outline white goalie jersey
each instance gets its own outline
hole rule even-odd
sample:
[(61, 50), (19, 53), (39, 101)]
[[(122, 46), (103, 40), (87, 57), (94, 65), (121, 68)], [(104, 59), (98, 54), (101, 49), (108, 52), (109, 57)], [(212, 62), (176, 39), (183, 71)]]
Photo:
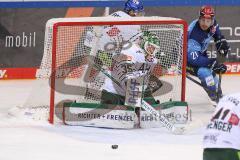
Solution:
[(115, 84), (110, 78), (106, 78), (105, 85), (104, 83), (103, 89), (108, 90), (106, 91), (124, 96), (125, 96), (126, 92), (126, 81), (129, 79), (136, 79), (140, 77), (144, 77), (145, 84), (148, 84), (148, 77), (153, 69), (157, 63), (157, 59), (156, 58), (148, 59), (145, 58), (145, 51), (142, 49), (136, 44), (132, 43), (130, 47), (121, 51), (121, 54), (116, 55), (113, 57), (113, 61), (112, 70), (108, 73), (122, 85), (120, 86)]
[[(85, 40), (84, 45), (90, 47), (90, 48), (94, 47), (98, 50), (104, 51), (107, 52), (120, 52), (121, 48), (122, 45), (129, 42), (133, 42), (137, 40), (142, 34), (141, 30), (139, 25), (106, 25), (108, 26), (93, 27), (92, 30), (87, 32)], [(116, 12), (112, 13), (114, 14), (109, 15), (109, 17), (121, 17), (128, 18), (132, 16), (130, 16), (124, 12), (120, 11)]]
[(238, 93), (229, 95), (223, 97), (218, 104), (216, 109), (211, 120), (206, 129), (204, 136), (203, 145), (204, 143), (204, 148), (231, 148), (240, 150), (240, 97), (240, 93)]

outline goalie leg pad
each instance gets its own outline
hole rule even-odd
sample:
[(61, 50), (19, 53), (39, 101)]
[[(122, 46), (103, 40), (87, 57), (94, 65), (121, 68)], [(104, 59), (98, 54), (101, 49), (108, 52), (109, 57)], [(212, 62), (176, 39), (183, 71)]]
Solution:
[(63, 110), (64, 118), (64, 123), (68, 125), (75, 125), (97, 127), (110, 128), (114, 128), (129, 129), (134, 128), (134, 124), (137, 123), (137, 117), (133, 109), (122, 105), (109, 105), (105, 104), (83, 103), (67, 103), (65, 104), (64, 105), (64, 112)]
[[(183, 124), (187, 123), (188, 119), (187, 106), (189, 105), (185, 102), (177, 101), (170, 101), (165, 103), (157, 104), (153, 105), (154, 108), (159, 111), (159, 113), (164, 115), (171, 123), (176, 124)], [(160, 120), (152, 115), (146, 111), (141, 111), (140, 120), (140, 127), (143, 128), (156, 128), (163, 127), (162, 123), (160, 123)]]
[[(132, 107), (128, 107), (123, 105), (108, 105), (104, 104), (84, 103), (74, 103), (70, 102), (64, 104), (63, 118), (65, 125), (87, 126), (96, 127), (111, 128), (130, 129), (134, 128), (139, 122), (140, 119), (140, 128), (156, 128), (163, 127), (159, 119), (155, 117), (146, 111), (140, 111), (140, 117), (137, 116)], [(174, 101), (170, 101), (161, 104), (157, 104), (153, 105), (160, 113), (160, 114), (164, 114), (167, 119), (171, 122), (177, 124), (183, 124), (187, 123), (188, 117), (187, 112), (187, 108), (188, 104), (185, 102)]]

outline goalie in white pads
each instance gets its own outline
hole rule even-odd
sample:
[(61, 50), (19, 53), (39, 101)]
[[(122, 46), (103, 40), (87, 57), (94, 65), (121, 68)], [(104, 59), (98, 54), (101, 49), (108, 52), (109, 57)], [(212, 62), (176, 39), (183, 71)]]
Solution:
[(157, 63), (157, 60), (154, 55), (160, 51), (160, 43), (159, 39), (155, 34), (148, 32), (144, 32), (140, 45), (133, 43), (129, 47), (122, 50), (120, 54), (113, 56), (112, 71), (109, 71), (110, 78), (107, 78), (103, 87), (101, 102), (103, 104), (128, 105), (134, 107), (140, 122), (140, 112), (141, 100), (143, 97), (147, 97), (151, 99), (151, 103), (157, 103), (153, 97), (148, 93), (152, 93), (146, 91), (150, 77), (154, 67)]
[[(158, 101), (156, 101), (152, 95), (151, 96), (152, 92), (148, 90), (151, 73), (157, 63), (155, 56), (160, 50), (160, 42), (158, 37), (153, 33), (148, 32), (144, 32), (140, 46), (134, 43), (127, 49), (121, 51), (121, 54), (118, 54), (113, 57), (112, 70), (107, 73), (103, 70), (101, 70), (107, 77), (102, 91), (101, 104), (119, 105), (123, 105), (130, 106), (134, 108), (138, 118), (138, 123), (135, 125), (141, 126), (140, 108), (143, 108), (155, 118), (158, 123), (157, 127), (159, 127), (159, 124), (163, 125), (172, 132), (176, 134), (180, 134), (184, 131), (184, 127), (177, 128), (164, 116), (160, 114), (160, 112), (153, 108), (155, 107), (161, 107)], [(175, 115), (173, 110), (171, 114)], [(158, 85), (159, 89), (162, 86)], [(182, 121), (185, 122), (185, 120)]]
[[(132, 79), (136, 79), (144, 77), (143, 82), (148, 85), (148, 80), (153, 69), (157, 63), (157, 59), (155, 58), (155, 54), (160, 51), (160, 42), (158, 38), (155, 34), (149, 32), (145, 32), (142, 39), (141, 46), (137, 45), (139, 44), (132, 43), (130, 47), (121, 51), (121, 54), (115, 55), (113, 58), (112, 71), (108, 73), (112, 76), (112, 78), (118, 81), (117, 84), (111, 78), (107, 78), (104, 85), (102, 95), (102, 103), (107, 104), (118, 104), (125, 105), (125, 95), (127, 91), (126, 85), (128, 80)], [(140, 96), (135, 95), (137, 99)]]
[(236, 94), (231, 94), (223, 97), (218, 104), (216, 109), (211, 119), (211, 120), (207, 126), (204, 136), (203, 142), (204, 148), (203, 156), (203, 160), (240, 160), (240, 93), (234, 93)]

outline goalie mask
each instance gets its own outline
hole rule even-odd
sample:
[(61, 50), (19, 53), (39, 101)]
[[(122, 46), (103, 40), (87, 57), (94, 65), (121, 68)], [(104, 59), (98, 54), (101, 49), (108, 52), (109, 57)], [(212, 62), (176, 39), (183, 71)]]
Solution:
[(143, 37), (143, 39), (141, 45), (142, 49), (144, 49), (144, 50), (146, 54), (146, 55), (153, 56), (155, 57), (156, 53), (158, 53), (160, 50), (160, 42), (158, 37), (156, 37), (158, 36), (154, 34), (149, 32), (144, 32)]

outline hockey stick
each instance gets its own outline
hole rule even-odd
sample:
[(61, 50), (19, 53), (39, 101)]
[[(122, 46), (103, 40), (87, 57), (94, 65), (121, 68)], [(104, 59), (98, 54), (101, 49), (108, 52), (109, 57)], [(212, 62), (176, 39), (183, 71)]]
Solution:
[[(219, 75), (218, 79), (219, 77), (217, 90), (216, 92), (211, 90), (204, 86), (198, 81), (188, 75), (186, 75), (186, 78), (190, 80), (194, 83), (200, 86), (206, 91), (217, 96), (217, 103), (218, 103), (221, 97), (221, 87), (222, 73), (219, 73)], [(224, 59), (224, 57), (220, 55), (218, 55), (217, 58), (217, 62), (222, 63), (223, 63)]]
[[(208, 88), (204, 86), (198, 81), (188, 75), (186, 75), (186, 78), (189, 79), (189, 80), (203, 88), (206, 92), (213, 94), (217, 96), (217, 104), (218, 102), (221, 97), (219, 95), (219, 90), (216, 92), (212, 90), (211, 90)], [(221, 85), (221, 82), (219, 82), (218, 85), (218, 90)], [(211, 102), (214, 107), (216, 107), (216, 104), (212, 102)], [(218, 79), (221, 80), (221, 78)]]
[(222, 77), (222, 73), (219, 73), (219, 77), (218, 86), (217, 99), (217, 103), (218, 103), (221, 97), (220, 94), (221, 83)]
[[(218, 103), (221, 97), (220, 93), (221, 95), (221, 84), (222, 78), (222, 74), (220, 71), (219, 75), (218, 86), (217, 97), (217, 101)], [(217, 57), (217, 61), (220, 63), (223, 63), (224, 61), (224, 57), (222, 55), (218, 55)]]
[(204, 86), (198, 81), (188, 75), (186, 75), (187, 80), (188, 79), (194, 83), (200, 86), (207, 91), (211, 93), (215, 94), (217, 93), (209, 89)]
[[(146, 101), (142, 100), (141, 107), (151, 114), (158, 118), (165, 128), (166, 128), (170, 131), (175, 134), (182, 134), (185, 130), (185, 128), (183, 127), (176, 127), (170, 122), (169, 121), (165, 116), (161, 114), (149, 104)], [(99, 66), (95, 63), (93, 62), (91, 58), (88, 58), (88, 59), (97, 70), (101, 72), (109, 78), (117, 85), (121, 88), (122, 88), (120, 83), (113, 77), (109, 74), (107, 72), (105, 69)]]
[[(221, 43), (221, 45), (220, 45), (218, 50), (217, 51), (218, 55), (217, 53), (217, 61), (222, 64), (223, 63), (224, 63), (226, 55), (228, 54), (231, 49), (229, 45), (229, 47), (226, 54), (225, 52), (224, 54), (225, 50), (223, 51), (220, 50), (220, 49), (223, 43)], [(222, 73), (220, 71), (219, 76), (218, 88), (217, 95), (217, 101), (218, 103), (222, 95), (221, 86), (222, 77)]]

